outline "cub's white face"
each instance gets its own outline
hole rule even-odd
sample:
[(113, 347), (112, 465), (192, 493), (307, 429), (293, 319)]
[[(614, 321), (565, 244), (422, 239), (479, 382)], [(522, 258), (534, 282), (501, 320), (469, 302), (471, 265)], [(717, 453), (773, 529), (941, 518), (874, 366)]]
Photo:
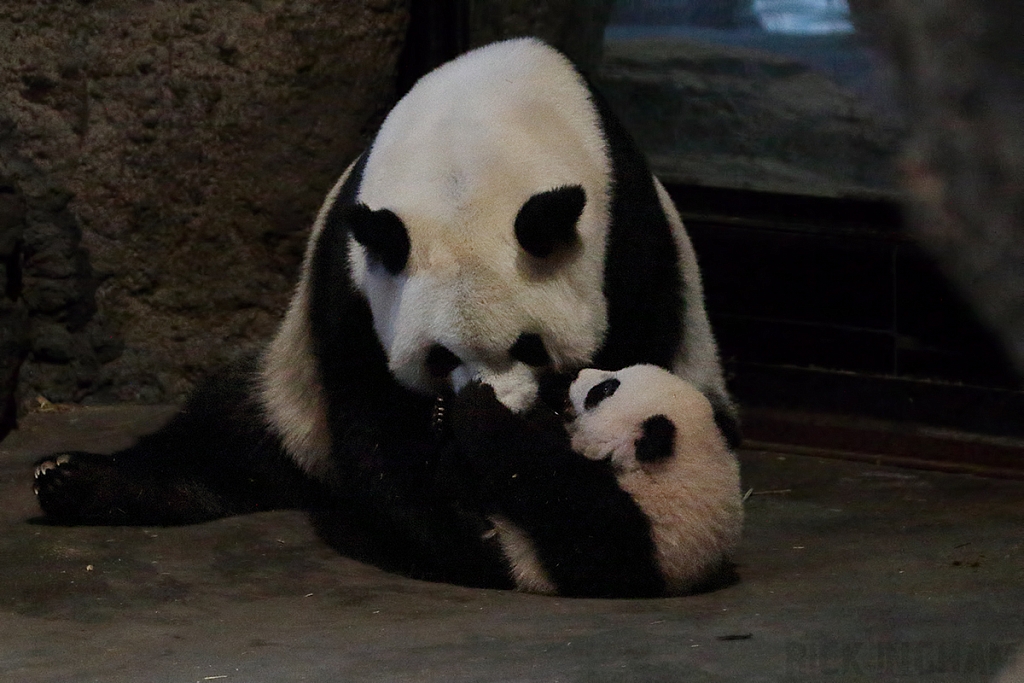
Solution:
[[(570, 387), (569, 395), (575, 416), (570, 428), (573, 449), (589, 458), (597, 460), (609, 459), (618, 472), (630, 472), (646, 465), (637, 454), (637, 444), (645, 435), (645, 425), (653, 416), (671, 423), (673, 449), (720, 442), (710, 403), (692, 384), (661, 368), (651, 365), (635, 365), (616, 372), (587, 369), (582, 370)], [(662, 454), (657, 461), (676, 456), (674, 452)]]
[(441, 67), (421, 80), (389, 114), (370, 150), (356, 199), (374, 212), (386, 210), (398, 218), (408, 235), (408, 253), (400, 269), (389, 269), (371, 240), (354, 239), (349, 247), (353, 280), (369, 301), (377, 334), (384, 347), (392, 373), (407, 387), (426, 392), (479, 379), (494, 386), (499, 399), (513, 410), (522, 410), (535, 400), (539, 368), (567, 369), (587, 365), (600, 346), (606, 331), (607, 310), (602, 290), (604, 256), (608, 222), (610, 163), (596, 110), (581, 78), (560, 54), (532, 40), (492, 45)]

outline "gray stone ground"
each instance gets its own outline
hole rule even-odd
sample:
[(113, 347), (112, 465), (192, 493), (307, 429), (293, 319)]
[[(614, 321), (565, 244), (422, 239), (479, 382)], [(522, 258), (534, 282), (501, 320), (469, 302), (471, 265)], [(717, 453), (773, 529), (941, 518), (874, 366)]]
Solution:
[(343, 558), (320, 544), (299, 512), (273, 512), (178, 528), (64, 528), (42, 524), (32, 496), (30, 466), (36, 456), (61, 448), (111, 449), (160, 422), (167, 407), (110, 407), (30, 414), (0, 449), (0, 680), (24, 682), (359, 681), (950, 681), (991, 681), (1024, 636), (1024, 483), (930, 473), (759, 452), (743, 453), (745, 485), (755, 489), (747, 504), (748, 526), (738, 561), (741, 582), (714, 593), (683, 598), (632, 601), (572, 600), (422, 583), (394, 576)]

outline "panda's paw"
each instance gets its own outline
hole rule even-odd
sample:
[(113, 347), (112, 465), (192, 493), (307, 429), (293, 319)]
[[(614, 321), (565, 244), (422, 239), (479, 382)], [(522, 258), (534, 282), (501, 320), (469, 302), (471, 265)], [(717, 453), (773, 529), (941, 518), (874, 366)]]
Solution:
[(41, 459), (35, 465), (33, 490), (44, 513), (52, 520), (63, 523), (101, 521), (104, 516), (117, 517), (116, 502), (120, 488), (118, 471), (112, 459), (108, 456), (82, 452), (64, 452)]
[(457, 440), (463, 442), (486, 442), (507, 436), (516, 430), (519, 421), (516, 415), (499, 401), (494, 390), (490, 385), (474, 381), (465, 387), (455, 396), (450, 413), (451, 425)]

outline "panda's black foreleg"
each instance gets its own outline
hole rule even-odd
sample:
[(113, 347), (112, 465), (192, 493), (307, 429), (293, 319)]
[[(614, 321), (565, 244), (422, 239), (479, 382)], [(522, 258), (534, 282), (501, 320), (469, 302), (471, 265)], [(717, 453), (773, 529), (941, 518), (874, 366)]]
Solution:
[(313, 510), (311, 515), (320, 537), (345, 556), (417, 579), (444, 582), (479, 588), (513, 588), (509, 568), (496, 542), (488, 537), (486, 519), (474, 510), (462, 508), (446, 497), (433, 494), (429, 481), (422, 481), (418, 492), (376, 475), (352, 481), (333, 498), (330, 505)]
[(251, 392), (254, 363), (247, 361), (214, 376), (195, 391), (184, 408), (164, 427), (138, 441), (135, 445), (111, 455), (76, 452), (56, 453), (36, 463), (34, 491), (46, 516), (57, 523), (114, 525), (135, 524), (164, 525), (194, 523), (228, 515), (268, 509), (309, 505), (319, 495), (318, 486), (302, 473), (284, 453), (277, 439), (269, 431)]
[(463, 488), (477, 491), (479, 505), (517, 525), (530, 539), (543, 566), (560, 594), (599, 597), (636, 597), (661, 595), (666, 587), (657, 565), (649, 521), (631, 497), (619, 486), (610, 464), (590, 460), (571, 450), (565, 428), (558, 418), (540, 411), (526, 417), (515, 415), (499, 403), (489, 387), (477, 385), (466, 388), (454, 402), (451, 421), (459, 456), (463, 457), (468, 477)]

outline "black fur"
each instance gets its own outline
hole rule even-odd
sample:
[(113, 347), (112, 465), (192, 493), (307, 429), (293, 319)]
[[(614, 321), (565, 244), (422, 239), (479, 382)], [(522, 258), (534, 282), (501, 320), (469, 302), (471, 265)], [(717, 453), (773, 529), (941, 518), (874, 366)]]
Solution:
[(731, 408), (720, 405), (719, 402), (712, 398), (711, 401), (713, 408), (713, 417), (716, 425), (725, 439), (730, 450), (734, 450), (740, 447), (743, 440), (742, 431), (742, 427), (735, 413)]
[(576, 225), (585, 205), (586, 197), (583, 188), (579, 186), (566, 186), (536, 194), (524, 203), (517, 215), (514, 226), (515, 235), (522, 248), (528, 253), (537, 258), (546, 258), (557, 250), (572, 247), (578, 240)]
[(551, 360), (546, 348), (541, 337), (537, 334), (531, 333), (522, 333), (517, 339), (509, 351), (510, 357), (533, 367), (541, 367), (549, 365)]
[(463, 363), (455, 354), (445, 347), (439, 344), (434, 344), (428, 351), (425, 361), (426, 367), (430, 375), (436, 379), (447, 378), (451, 372)]
[(364, 204), (356, 204), (347, 207), (340, 215), (340, 219), (348, 223), (351, 233), (356, 240), (365, 247), (371, 260), (381, 264), (392, 276), (400, 273), (406, 266), (410, 250), (410, 241), (406, 228), (397, 215), (387, 209), (371, 210)]
[(609, 147), (612, 169), (610, 230), (607, 240), (604, 293), (608, 304), (608, 334), (593, 364), (601, 369), (618, 370), (634, 364), (647, 363), (670, 369), (681, 340), (681, 322), (684, 310), (684, 302), (681, 295), (682, 282), (678, 264), (679, 255), (668, 220), (661, 207), (650, 169), (634, 141), (597, 92), (591, 88), (592, 99), (598, 110)]
[[(680, 256), (668, 220), (661, 207), (653, 177), (645, 158), (628, 132), (611, 110), (603, 96), (588, 82), (592, 100), (597, 108), (608, 143), (612, 164), (612, 192), (610, 232), (608, 238), (604, 293), (609, 304), (608, 319), (609, 333), (596, 357), (593, 366), (615, 371), (634, 364), (649, 363), (671, 370), (676, 351), (682, 342), (682, 322), (687, 302), (682, 298), (682, 277), (678, 265)], [(735, 411), (728, 406), (716, 406), (715, 421), (733, 449), (741, 442), (740, 429)]]
[(642, 435), (635, 442), (635, 456), (637, 461), (647, 463), (666, 460), (674, 456), (676, 429), (674, 423), (664, 415), (656, 415), (646, 419), (641, 425)]

